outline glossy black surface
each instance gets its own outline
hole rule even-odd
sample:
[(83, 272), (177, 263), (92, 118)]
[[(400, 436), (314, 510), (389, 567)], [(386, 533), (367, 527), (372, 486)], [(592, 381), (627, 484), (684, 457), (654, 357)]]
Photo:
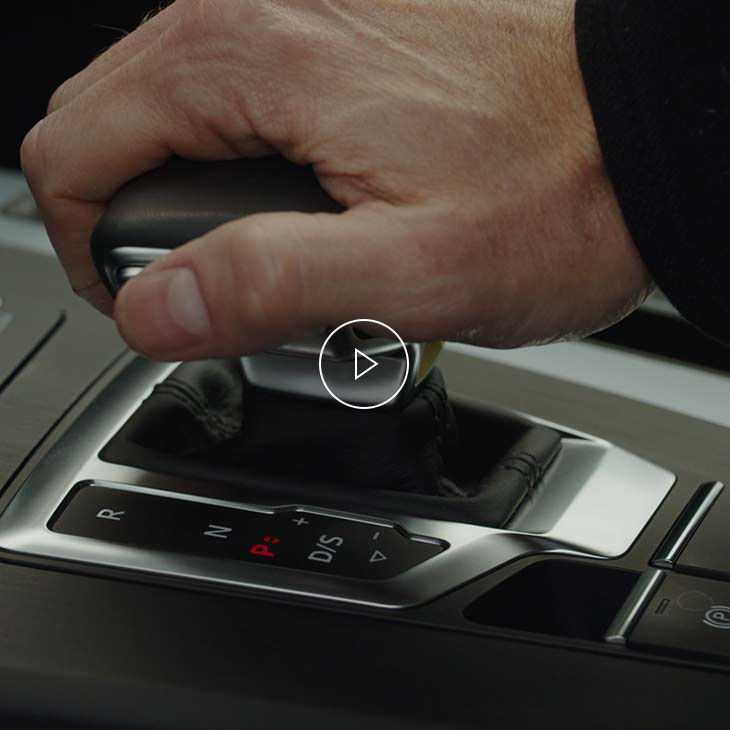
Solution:
[(464, 614), (468, 620), (484, 625), (537, 634), (602, 641), (606, 631), (639, 578), (639, 573), (614, 568), (598, 562), (590, 564), (559, 560), (543, 560), (531, 564), (512, 575), (466, 608)]
[(59, 509), (50, 526), (55, 532), (156, 550), (255, 563), (276, 569), (286, 568), (366, 579), (382, 579), (395, 576), (439, 553), (445, 547), (438, 543), (413, 540), (394, 527), (371, 524), (319, 514), (288, 510), (271, 514), (233, 508), (94, 485), (80, 485)]

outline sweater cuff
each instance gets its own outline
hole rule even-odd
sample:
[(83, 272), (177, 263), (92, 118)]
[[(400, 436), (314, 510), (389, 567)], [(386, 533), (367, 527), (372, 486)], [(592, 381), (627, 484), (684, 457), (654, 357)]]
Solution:
[(730, 30), (730, 2), (714, 0), (576, 0), (576, 47), (604, 161), (628, 228), (644, 262), (660, 288), (685, 318), (711, 337), (730, 343), (730, 231), (726, 221), (730, 198), (730, 52), (726, 43)]

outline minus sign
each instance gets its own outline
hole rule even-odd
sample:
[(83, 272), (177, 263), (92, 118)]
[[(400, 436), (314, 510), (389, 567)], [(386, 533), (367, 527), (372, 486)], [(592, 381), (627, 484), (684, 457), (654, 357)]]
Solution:
[(373, 535), (372, 540), (376, 540), (378, 539), (380, 535), (380, 531), (378, 531)]

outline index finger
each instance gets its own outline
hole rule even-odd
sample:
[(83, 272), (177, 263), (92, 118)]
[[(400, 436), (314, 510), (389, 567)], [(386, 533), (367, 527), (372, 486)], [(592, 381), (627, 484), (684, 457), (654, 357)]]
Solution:
[[(158, 63), (155, 54), (165, 53), (160, 44), (156, 43), (107, 75), (35, 126), (25, 139), (21, 152), (22, 165), (45, 222), (49, 236), (75, 290), (79, 292), (92, 291), (98, 277), (90, 257), (89, 246), (92, 231), (114, 193), (128, 180), (160, 165), (173, 154), (201, 159), (225, 159), (260, 152), (250, 127), (242, 120), (234, 121), (231, 137), (242, 141), (234, 148), (204, 122), (204, 114), (209, 112), (210, 90), (196, 87), (196, 80), (189, 75), (177, 79), (178, 66), (163, 61)], [(180, 100), (175, 95), (179, 88), (185, 88), (184, 100), (195, 99), (198, 93), (202, 109), (181, 109)], [(200, 86), (208, 83), (208, 79), (201, 79)]]

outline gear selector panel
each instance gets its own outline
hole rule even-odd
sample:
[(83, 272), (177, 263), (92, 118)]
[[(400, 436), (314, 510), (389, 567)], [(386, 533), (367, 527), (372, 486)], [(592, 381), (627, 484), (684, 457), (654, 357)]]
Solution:
[[(609, 559), (626, 553), (672, 487), (675, 475), (608, 442), (526, 417), (532, 425), (559, 431), (560, 446), (536, 489), (503, 527), (484, 524), (464, 512), (440, 516), (414, 505), (446, 498), (419, 495), (393, 496), (386, 489), (370, 488), (375, 498), (359, 498), (359, 491), (311, 482), (295, 483), (290, 490), (261, 478), (254, 471), (230, 467), (217, 476), (208, 467), (182, 475), (164, 467), (149, 468), (129, 460), (111, 461), (103, 458), (104, 447), (123, 429), (157, 385), (164, 382), (178, 366), (130, 356), (119, 362), (107, 381), (19, 485), (0, 517), (0, 549), (21, 555), (40, 556), (90, 572), (127, 571), (157, 579), (308, 600), (354, 604), (373, 609), (403, 609), (424, 604), (521, 557), (542, 553)], [(493, 418), (492, 410), (474, 410), (473, 418)], [(499, 472), (520, 468), (521, 461), (511, 460)]]
[(202, 503), (196, 500), (159, 496), (122, 485), (93, 483), (79, 484), (51, 521), (51, 529), (55, 532), (144, 548), (316, 572), (361, 579), (384, 579), (393, 577), (419, 564), (442, 551), (445, 546), (439, 541), (407, 537), (398, 527), (373, 524), (342, 517), (286, 508), (272, 512), (259, 511)]

